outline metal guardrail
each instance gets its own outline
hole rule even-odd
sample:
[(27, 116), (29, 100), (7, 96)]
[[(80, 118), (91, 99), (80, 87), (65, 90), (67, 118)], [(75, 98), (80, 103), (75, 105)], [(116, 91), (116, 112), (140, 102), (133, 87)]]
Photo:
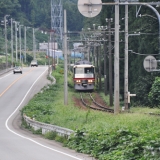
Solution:
[(28, 117), (25, 115), (23, 115), (23, 117), (25, 121), (28, 125), (29, 126), (30, 126), (35, 130), (43, 129), (42, 130), (42, 134), (44, 134), (48, 132), (55, 132), (60, 136), (68, 137), (73, 133), (75, 132), (72, 130), (61, 127), (55, 125), (47, 124), (40, 122), (34, 120), (29, 117)]
[(13, 70), (13, 68), (7, 68), (9, 69), (0, 70), (0, 75), (2, 75)]

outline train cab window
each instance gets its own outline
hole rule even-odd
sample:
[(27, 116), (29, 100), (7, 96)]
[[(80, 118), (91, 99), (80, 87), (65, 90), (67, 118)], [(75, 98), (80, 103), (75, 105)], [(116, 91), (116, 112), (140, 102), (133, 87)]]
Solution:
[(75, 74), (83, 74), (84, 72), (84, 68), (75, 68)]
[(95, 69), (91, 68), (85, 68), (85, 73), (88, 74), (93, 73), (93, 70)]

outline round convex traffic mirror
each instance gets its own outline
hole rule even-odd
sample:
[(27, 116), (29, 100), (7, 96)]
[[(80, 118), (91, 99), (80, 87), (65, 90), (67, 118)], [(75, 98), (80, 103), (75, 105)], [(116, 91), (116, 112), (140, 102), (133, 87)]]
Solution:
[(83, 16), (92, 18), (93, 17), (97, 16), (101, 11), (102, 7), (102, 1), (100, 0), (78, 0), (78, 7), (79, 11)]

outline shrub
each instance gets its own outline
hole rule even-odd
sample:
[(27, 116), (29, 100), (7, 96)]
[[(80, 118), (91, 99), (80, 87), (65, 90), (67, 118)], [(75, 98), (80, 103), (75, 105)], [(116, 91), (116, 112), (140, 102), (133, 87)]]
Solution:
[(148, 97), (150, 102), (152, 106), (159, 106), (160, 104), (160, 77), (156, 77), (154, 82), (151, 88), (151, 92), (150, 90)]

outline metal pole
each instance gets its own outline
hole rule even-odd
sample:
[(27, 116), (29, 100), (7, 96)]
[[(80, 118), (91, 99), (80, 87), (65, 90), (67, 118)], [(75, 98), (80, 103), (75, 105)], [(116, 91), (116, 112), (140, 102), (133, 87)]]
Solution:
[(33, 27), (33, 59), (35, 59), (35, 32)]
[(50, 73), (50, 60), (49, 47), (50, 41), (51, 33), (49, 33), (48, 46), (48, 76)]
[(24, 52), (25, 56), (25, 63), (26, 61), (26, 25), (24, 28), (24, 48), (25, 54)]
[(55, 30), (54, 33), (54, 71), (56, 69), (55, 62)]
[(125, 5), (125, 69), (124, 73), (125, 71), (124, 80), (124, 103), (125, 109), (128, 109), (128, 5)]
[[(93, 57), (95, 67), (96, 65), (96, 44), (94, 42), (94, 44), (93, 48), (94, 46), (93, 51)], [(95, 72), (96, 74), (96, 69)]]
[(5, 47), (6, 61), (6, 70), (8, 67), (8, 59), (7, 46), (7, 28), (6, 24), (7, 26), (6, 21), (6, 16), (8, 15), (5, 15), (4, 18), (5, 32)]
[[(98, 46), (96, 47), (96, 67), (97, 67), (97, 77), (96, 78), (97, 79), (97, 85), (99, 90), (99, 65), (98, 62), (99, 62), (99, 57), (98, 57)], [(97, 38), (98, 39), (98, 38)], [(98, 45), (99, 45), (99, 44)]]
[(113, 90), (112, 86), (113, 88), (112, 83), (112, 60), (111, 45), (111, 19), (109, 19), (108, 24), (108, 31), (109, 31), (108, 35), (109, 47), (108, 45), (109, 49), (108, 47), (109, 53), (109, 87), (110, 101), (110, 106), (113, 106)]
[(87, 49), (88, 53), (88, 61), (90, 61), (90, 43), (88, 43), (88, 51)]
[[(104, 46), (103, 44), (104, 50), (104, 92), (106, 96), (107, 94), (107, 56), (106, 45), (106, 41), (104, 41)], [(104, 40), (106, 40), (106, 34), (104, 31)]]
[(98, 48), (98, 55), (99, 63), (98, 61), (99, 65), (98, 63), (99, 67), (98, 66), (99, 69), (99, 90), (101, 91), (102, 86), (101, 83), (102, 85), (101, 80), (101, 43)]
[(17, 61), (17, 22), (15, 20), (15, 36), (16, 46), (15, 44), (16, 50), (16, 63)]
[(68, 65), (68, 71), (70, 67), (69, 68), (70, 63), (69, 50), (69, 41), (67, 36), (67, 65), (68, 63), (67, 67)]
[(13, 68), (13, 21), (11, 17), (11, 56), (12, 66)]
[(116, 5), (115, 3), (115, 49), (114, 64), (114, 112), (115, 114), (119, 113), (119, 5), (119, 0), (116, 0), (116, 2), (118, 2)]
[(21, 25), (19, 25), (19, 39), (20, 47), (19, 45), (20, 49), (19, 47), (20, 53), (20, 64), (21, 62)]
[(64, 104), (67, 105), (68, 105), (68, 89), (67, 74), (68, 70), (67, 69), (67, 23), (66, 16), (67, 18), (66, 14), (66, 10), (64, 10)]
[(52, 59), (52, 68), (51, 66), (52, 72), (54, 67), (53, 66), (53, 42), (54, 44), (53, 39), (53, 31), (51, 31), (51, 47)]
[(74, 51), (74, 65), (75, 63), (75, 49)]

